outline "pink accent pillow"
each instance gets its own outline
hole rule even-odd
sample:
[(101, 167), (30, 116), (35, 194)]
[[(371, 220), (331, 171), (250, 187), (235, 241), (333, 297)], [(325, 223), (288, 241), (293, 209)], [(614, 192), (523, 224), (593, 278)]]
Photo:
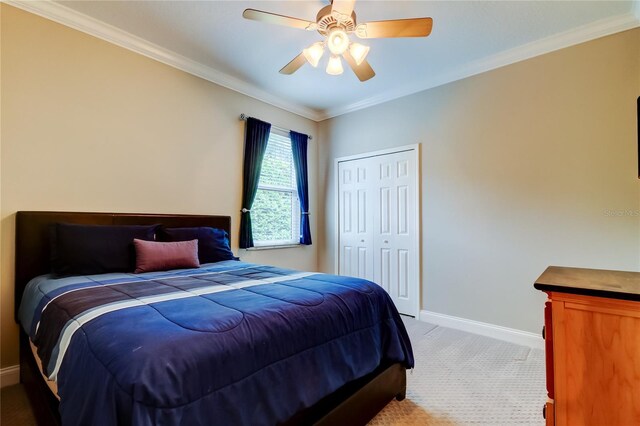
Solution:
[(164, 242), (148, 241), (137, 239), (133, 239), (136, 253), (136, 266), (135, 273), (169, 270), (183, 268), (197, 268), (201, 266), (198, 259), (198, 239), (188, 241), (172, 242)]

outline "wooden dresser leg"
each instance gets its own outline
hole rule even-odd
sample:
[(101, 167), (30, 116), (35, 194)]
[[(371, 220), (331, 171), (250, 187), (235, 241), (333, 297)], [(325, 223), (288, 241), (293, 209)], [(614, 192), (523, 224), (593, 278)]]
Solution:
[(543, 412), (545, 420), (545, 425), (548, 426), (554, 426), (555, 424), (554, 402), (550, 400), (546, 402)]

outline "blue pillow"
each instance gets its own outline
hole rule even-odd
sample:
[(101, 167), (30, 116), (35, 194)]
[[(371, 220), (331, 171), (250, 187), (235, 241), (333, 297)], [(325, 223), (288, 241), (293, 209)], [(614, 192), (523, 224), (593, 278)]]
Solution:
[(186, 241), (198, 239), (198, 256), (200, 264), (217, 262), (225, 260), (238, 260), (231, 251), (228, 233), (224, 230), (216, 228), (206, 227), (193, 227), (189, 228), (162, 228), (158, 235), (160, 240), (167, 242)]
[(151, 241), (155, 239), (155, 233), (160, 225), (139, 226), (85, 225), (62, 223), (57, 223), (51, 226), (51, 255), (52, 271), (58, 275), (89, 275), (113, 272), (133, 272), (135, 268), (135, 254), (133, 242), (133, 238)]

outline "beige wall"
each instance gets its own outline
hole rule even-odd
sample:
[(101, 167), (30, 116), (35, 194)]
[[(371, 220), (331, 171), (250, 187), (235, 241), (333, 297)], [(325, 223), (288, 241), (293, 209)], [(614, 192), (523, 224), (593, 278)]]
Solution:
[[(237, 251), (244, 125), (237, 118), (243, 112), (270, 122), (316, 136), (316, 123), (208, 82), (95, 38), (3, 4), (2, 8), (1, 183), (1, 279), (2, 367), (18, 364), (17, 327), (13, 321), (14, 213), (19, 210), (54, 210), (218, 214), (232, 216), (234, 229), (232, 240)], [(317, 268), (316, 246), (239, 253), (243, 260), (313, 270)], [(312, 218), (316, 217), (317, 138), (310, 143), (309, 162)], [(316, 236), (316, 223), (312, 220), (312, 233)]]
[[(319, 199), (327, 199), (321, 218), (319, 265), (323, 271), (334, 271), (334, 158), (413, 143), (422, 143), (422, 306), (427, 310), (538, 333), (542, 323), (543, 295), (532, 288), (533, 281), (549, 265), (560, 265), (635, 270), (640, 268), (639, 182), (637, 176), (636, 98), (640, 95), (640, 28), (548, 54), (320, 123), (321, 140), (319, 172), (321, 184)], [(608, 216), (607, 211), (630, 210), (619, 217)]]
[(205, 81), (110, 44), (3, 4), (1, 22), (0, 223), (1, 367), (17, 364), (17, 327), (13, 321), (13, 250), (15, 213), (18, 209), (225, 214), (233, 216), (235, 249), (239, 219), (243, 125), (236, 117), (242, 112), (316, 136), (310, 147), (310, 183), (314, 247), (242, 253), (243, 260), (295, 267), (300, 269), (333, 271), (333, 158), (419, 142), (422, 146), (422, 291), (423, 309), (535, 332), (540, 331), (542, 295), (532, 289), (531, 283), (548, 264), (640, 270), (640, 219), (634, 215), (610, 216), (607, 212), (640, 209), (636, 162), (635, 101), (640, 92), (640, 28), (559, 51), (318, 124)]

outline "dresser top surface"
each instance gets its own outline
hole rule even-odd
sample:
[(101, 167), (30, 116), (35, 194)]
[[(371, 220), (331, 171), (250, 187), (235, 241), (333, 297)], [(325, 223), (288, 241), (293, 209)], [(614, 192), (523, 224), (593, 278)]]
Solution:
[(551, 266), (535, 281), (534, 287), (539, 290), (561, 292), (629, 300), (640, 301), (640, 272), (617, 271)]

